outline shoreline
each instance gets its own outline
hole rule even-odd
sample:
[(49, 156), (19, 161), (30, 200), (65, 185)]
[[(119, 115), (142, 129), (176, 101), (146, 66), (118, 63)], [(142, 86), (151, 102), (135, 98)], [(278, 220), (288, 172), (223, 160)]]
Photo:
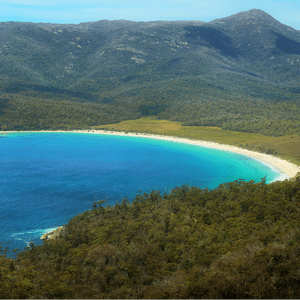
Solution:
[(58, 237), (62, 232), (64, 228), (64, 226), (60, 226), (55, 229), (45, 233), (40, 237), (41, 240), (45, 240), (54, 239)]
[(92, 134), (111, 135), (137, 137), (149, 138), (154, 139), (163, 140), (181, 143), (194, 145), (213, 149), (236, 153), (242, 155), (249, 157), (258, 161), (266, 165), (272, 169), (276, 172), (281, 175), (273, 181), (279, 181), (292, 178), (296, 176), (299, 171), (300, 173), (300, 167), (286, 160), (271, 155), (245, 149), (234, 146), (212, 142), (205, 141), (179, 137), (142, 133), (133, 133), (121, 131), (97, 130), (82, 130), (62, 131), (58, 130), (54, 131), (49, 131), (43, 130), (41, 131), (0, 131), (0, 135), (3, 135), (11, 133), (55, 133), (71, 133)]

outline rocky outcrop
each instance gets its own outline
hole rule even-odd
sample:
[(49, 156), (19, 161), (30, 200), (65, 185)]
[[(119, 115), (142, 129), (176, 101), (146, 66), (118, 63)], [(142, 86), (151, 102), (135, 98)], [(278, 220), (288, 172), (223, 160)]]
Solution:
[(58, 237), (59, 237), (59, 236), (61, 233), (64, 227), (62, 226), (60, 227), (59, 227), (56, 229), (50, 232), (44, 234), (40, 239), (46, 240), (47, 239), (54, 239)]

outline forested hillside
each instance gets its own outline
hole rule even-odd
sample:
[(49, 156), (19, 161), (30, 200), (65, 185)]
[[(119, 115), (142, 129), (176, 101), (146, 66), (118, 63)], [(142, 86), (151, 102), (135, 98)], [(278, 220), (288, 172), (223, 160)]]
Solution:
[(0, 23), (0, 130), (69, 129), (115, 123), (150, 115), (158, 118), (184, 122), (188, 125), (218, 126), (225, 129), (259, 133), (274, 136), (300, 133), (299, 107), (300, 79), (300, 32), (282, 24), (263, 11), (255, 9), (209, 22), (156, 22), (102, 21), (80, 24)]
[(107, 206), (104, 201), (95, 202), (92, 209), (75, 217), (66, 225), (58, 239), (45, 241), (43, 246), (31, 246), (27, 251), (19, 254), (16, 260), (0, 257), (1, 280), (0, 291), (1, 298), (154, 298), (158, 299), (167, 298), (251, 298), (300, 298), (300, 279), (299, 240), (300, 182), (299, 178), (293, 181), (276, 182), (266, 186), (264, 179), (259, 183), (238, 181), (224, 184), (213, 190), (184, 186), (173, 189), (169, 194), (153, 191), (149, 194), (140, 194), (130, 201), (126, 199), (112, 207)]

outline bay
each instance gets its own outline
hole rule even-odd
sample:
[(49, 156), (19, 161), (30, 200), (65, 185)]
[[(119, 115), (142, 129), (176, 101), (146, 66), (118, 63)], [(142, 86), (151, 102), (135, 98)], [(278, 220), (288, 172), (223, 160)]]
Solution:
[(248, 157), (229, 152), (206, 148), (194, 145), (137, 137), (119, 136), (73, 133), (28, 133), (8, 133), (0, 138), (0, 242), (5, 243), (10, 240), (9, 249), (23, 249), (31, 242), (41, 244), (40, 236), (66, 223), (74, 216), (92, 208), (93, 201), (107, 199), (107, 203), (112, 205), (126, 197), (133, 199), (137, 193), (147, 193), (155, 189), (164, 192), (169, 192), (172, 188), (186, 184), (203, 188), (215, 188), (221, 183), (233, 181), (239, 179), (259, 181), (266, 176), (268, 184), (281, 175), (266, 165)]

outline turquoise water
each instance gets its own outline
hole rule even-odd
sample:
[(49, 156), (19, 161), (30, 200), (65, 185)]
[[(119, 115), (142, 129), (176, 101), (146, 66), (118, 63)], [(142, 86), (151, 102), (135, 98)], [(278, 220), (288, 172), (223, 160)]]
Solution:
[(139, 192), (149, 192), (154, 189), (169, 192), (172, 188), (186, 184), (203, 188), (214, 188), (223, 183), (239, 179), (260, 181), (262, 177), (267, 177), (267, 183), (276, 179), (280, 175), (267, 166), (253, 159), (233, 153), (191, 145), (167, 141), (136, 137), (70, 133), (13, 133), (0, 137), (0, 241), (5, 243), (10, 240), (9, 249), (23, 249), (32, 241), (36, 244), (41, 244), (40, 235), (68, 222), (73, 216), (92, 208), (92, 201), (106, 199), (110, 206), (126, 197), (130, 200)]

